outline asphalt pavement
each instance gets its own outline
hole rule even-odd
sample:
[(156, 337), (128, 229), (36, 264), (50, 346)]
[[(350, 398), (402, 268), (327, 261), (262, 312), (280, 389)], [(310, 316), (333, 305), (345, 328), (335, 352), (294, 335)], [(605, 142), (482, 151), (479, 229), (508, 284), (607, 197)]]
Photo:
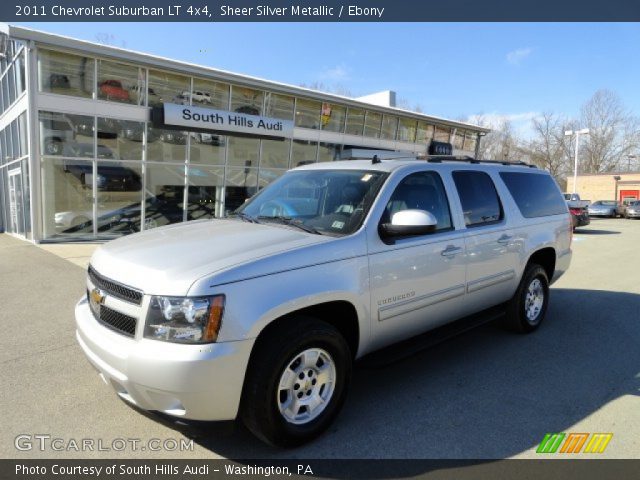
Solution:
[[(99, 378), (82, 353), (74, 338), (73, 304), (83, 295), (85, 270), (78, 264), (5, 234), (0, 235), (0, 358), (2, 373), (0, 380), (0, 458), (268, 458), (425, 458), (490, 459), (516, 457), (541, 458), (534, 451), (546, 433), (565, 432), (614, 433), (602, 458), (640, 458), (640, 220), (596, 220), (575, 234), (573, 263), (568, 273), (552, 287), (550, 307), (544, 325), (533, 335), (515, 335), (488, 324), (393, 364), (375, 368), (357, 365), (346, 407), (327, 433), (314, 442), (295, 450), (280, 450), (265, 446), (240, 425), (183, 426), (152, 415), (144, 415), (124, 403)], [(98, 442), (105, 450), (77, 450), (86, 439)], [(137, 446), (119, 451), (112, 447), (119, 438)], [(165, 448), (155, 452), (145, 447), (152, 438)], [(171, 450), (179, 441), (186, 441), (187, 451)], [(58, 438), (62, 452), (51, 449), (51, 439)], [(42, 452), (40, 442), (49, 446)]]

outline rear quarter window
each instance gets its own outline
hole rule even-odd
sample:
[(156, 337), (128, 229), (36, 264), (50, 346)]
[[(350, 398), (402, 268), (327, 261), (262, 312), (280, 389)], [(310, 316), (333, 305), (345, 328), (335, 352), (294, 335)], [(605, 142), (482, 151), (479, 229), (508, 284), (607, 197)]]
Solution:
[(554, 180), (550, 175), (533, 173), (509, 172), (500, 172), (500, 176), (508, 189), (521, 213), (526, 218), (533, 218), (567, 213), (568, 208), (563, 196)]

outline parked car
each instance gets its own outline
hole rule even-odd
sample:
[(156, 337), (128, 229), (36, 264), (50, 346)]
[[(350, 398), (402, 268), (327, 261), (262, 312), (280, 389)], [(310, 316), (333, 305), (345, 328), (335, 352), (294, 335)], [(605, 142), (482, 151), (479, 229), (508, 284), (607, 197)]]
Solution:
[(571, 257), (571, 219), (557, 184), (547, 172), (519, 164), (483, 163), (443, 157), (422, 160), (355, 160), (313, 164), (291, 170), (247, 201), (229, 218), (180, 223), (124, 237), (98, 247), (91, 259), (86, 282), (87, 292), (75, 308), (78, 343), (102, 378), (124, 400), (142, 409), (161, 412), (185, 420), (230, 420), (239, 416), (253, 433), (271, 445), (290, 446), (309, 441), (328, 428), (344, 403), (355, 360), (383, 347), (472, 315), (475, 324), (502, 312), (505, 325), (518, 332), (531, 333), (544, 321), (549, 301), (549, 286), (568, 269)]
[(564, 193), (563, 196), (567, 203), (569, 209), (585, 209), (589, 206), (590, 202), (589, 200), (582, 200), (579, 194), (575, 193)]
[(635, 218), (640, 218), (640, 201), (632, 201), (626, 208), (624, 216), (628, 219)]
[[(140, 175), (135, 171), (128, 167), (119, 165), (116, 162), (104, 164), (98, 163), (97, 169), (96, 184), (98, 189), (104, 191), (139, 191), (142, 187), (142, 183)], [(64, 171), (71, 174), (78, 179), (83, 187), (88, 188), (92, 187), (93, 167), (92, 163), (85, 161), (69, 160), (65, 160), (64, 167)]]
[(185, 89), (180, 95), (188, 100), (190, 95), (193, 103), (205, 103), (212, 104), (211, 93), (199, 90), (195, 90), (191, 92)]
[(586, 226), (590, 224), (590, 218), (586, 207), (578, 208), (574, 207), (570, 207), (569, 212), (571, 213), (573, 226), (574, 230), (579, 227)]
[(99, 96), (108, 100), (114, 100), (124, 102), (129, 102), (130, 98), (129, 93), (123, 86), (121, 81), (112, 79), (102, 81), (98, 84)]
[(64, 145), (69, 142), (74, 142), (76, 137), (76, 129), (68, 116), (61, 114), (45, 112), (40, 112), (39, 116), (41, 128), (42, 155), (62, 155), (64, 150)]
[(593, 216), (608, 217), (615, 218), (619, 216), (623, 216), (625, 212), (625, 206), (620, 202), (613, 200), (599, 200), (590, 204), (588, 208), (588, 212), (589, 216)]

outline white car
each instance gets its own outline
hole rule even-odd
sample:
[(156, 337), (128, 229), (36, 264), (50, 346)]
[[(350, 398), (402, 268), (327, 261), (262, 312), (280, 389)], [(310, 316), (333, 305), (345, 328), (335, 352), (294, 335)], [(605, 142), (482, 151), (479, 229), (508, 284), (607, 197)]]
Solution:
[(290, 446), (308, 441), (323, 432), (338, 414), (347, 393), (354, 361), (373, 351), (497, 306), (505, 312), (504, 322), (517, 332), (530, 333), (538, 329), (547, 311), (550, 284), (560, 277), (570, 265), (572, 225), (567, 206), (553, 178), (546, 172), (525, 165), (469, 161), (448, 157), (429, 157), (425, 159), (340, 161), (308, 165), (291, 170), (255, 195), (228, 218), (187, 222), (127, 236), (103, 245), (92, 256), (86, 283), (87, 294), (76, 306), (77, 340), (91, 363), (120, 397), (139, 408), (157, 411), (183, 419), (230, 420), (240, 416), (251, 431), (271, 445)]

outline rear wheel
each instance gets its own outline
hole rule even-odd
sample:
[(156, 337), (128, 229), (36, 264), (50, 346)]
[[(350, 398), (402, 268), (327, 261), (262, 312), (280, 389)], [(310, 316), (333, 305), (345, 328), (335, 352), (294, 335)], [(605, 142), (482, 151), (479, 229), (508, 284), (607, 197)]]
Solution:
[(548, 304), (549, 294), (549, 281), (546, 272), (540, 265), (534, 264), (529, 264), (526, 268), (520, 284), (512, 299), (508, 302), (505, 321), (505, 325), (510, 329), (520, 333), (530, 333), (537, 329), (543, 320), (545, 316)]
[(247, 371), (240, 414), (246, 426), (260, 439), (272, 445), (284, 447), (296, 446), (309, 441), (321, 434), (331, 423), (338, 413), (344, 401), (351, 376), (352, 364), (351, 352), (345, 340), (335, 328), (321, 321), (307, 317), (298, 317), (284, 327), (273, 330), (259, 340)]

